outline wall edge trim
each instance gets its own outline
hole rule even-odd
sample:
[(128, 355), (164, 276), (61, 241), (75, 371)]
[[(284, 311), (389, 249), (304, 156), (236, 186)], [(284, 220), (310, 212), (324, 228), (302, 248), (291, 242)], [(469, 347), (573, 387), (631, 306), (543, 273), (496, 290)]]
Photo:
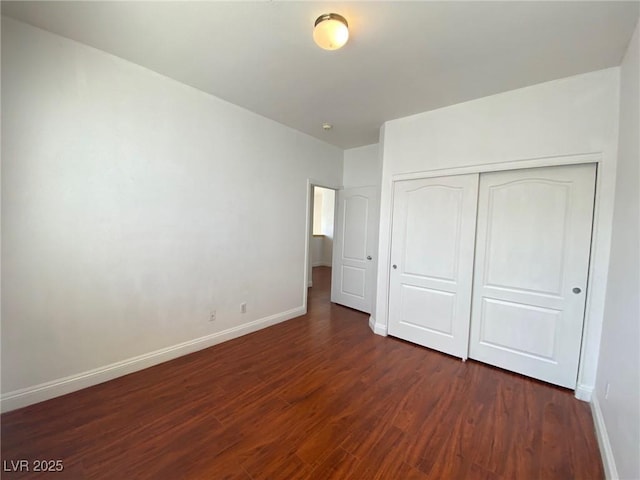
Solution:
[(375, 318), (371, 315), (369, 318), (369, 326), (371, 330), (372, 330), (374, 334), (382, 336), (387, 336), (386, 326), (382, 324), (376, 322)]
[(592, 386), (579, 383), (576, 387), (575, 392), (575, 398), (579, 399), (579, 400), (587, 402), (591, 402), (593, 397), (594, 387)]
[(590, 403), (595, 428), (596, 436), (602, 459), (606, 479), (617, 479), (619, 478), (611, 445), (603, 415), (598, 399), (597, 395), (594, 395)]
[(5, 393), (0, 396), (0, 411), (6, 412), (64, 395), (120, 377), (222, 343), (302, 315), (307, 313), (303, 305), (295, 308), (259, 319), (237, 326), (160, 349), (90, 370), (33, 386)]

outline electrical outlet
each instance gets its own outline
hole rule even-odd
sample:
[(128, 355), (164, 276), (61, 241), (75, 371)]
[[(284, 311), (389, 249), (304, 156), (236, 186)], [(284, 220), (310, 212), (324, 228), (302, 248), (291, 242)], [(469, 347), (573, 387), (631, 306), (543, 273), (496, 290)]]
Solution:
[(246, 310), (247, 304), (248, 303), (245, 302), (241, 303), (240, 308), (241, 313), (246, 313)]
[(214, 322), (216, 319), (216, 310), (211, 310), (209, 320), (209, 322)]

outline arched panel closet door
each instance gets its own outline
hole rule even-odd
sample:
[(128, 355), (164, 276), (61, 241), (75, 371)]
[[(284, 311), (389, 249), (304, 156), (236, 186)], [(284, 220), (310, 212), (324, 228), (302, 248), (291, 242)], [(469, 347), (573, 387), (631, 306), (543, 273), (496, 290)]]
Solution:
[(480, 175), (476, 252), (470, 346), (470, 357), (500, 367), (569, 388), (575, 388), (581, 343), (589, 262), (595, 185), (595, 165), (576, 165), (489, 173)]

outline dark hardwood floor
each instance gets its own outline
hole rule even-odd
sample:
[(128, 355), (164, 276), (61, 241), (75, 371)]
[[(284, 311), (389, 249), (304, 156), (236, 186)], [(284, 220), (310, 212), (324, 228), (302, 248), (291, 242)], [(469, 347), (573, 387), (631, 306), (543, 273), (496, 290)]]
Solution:
[(600, 479), (604, 477), (588, 404), (576, 400), (571, 392), (477, 363), (459, 360), (395, 339), (376, 336), (370, 331), (365, 314), (329, 303), (329, 268), (314, 268), (314, 288), (310, 289), (309, 314), (241, 338), (88, 389), (2, 415), (2, 470), (11, 470), (11, 461), (27, 459), (32, 470), (34, 460), (63, 460), (64, 472), (44, 474), (3, 472), (3, 478), (102, 479), (391, 479)]

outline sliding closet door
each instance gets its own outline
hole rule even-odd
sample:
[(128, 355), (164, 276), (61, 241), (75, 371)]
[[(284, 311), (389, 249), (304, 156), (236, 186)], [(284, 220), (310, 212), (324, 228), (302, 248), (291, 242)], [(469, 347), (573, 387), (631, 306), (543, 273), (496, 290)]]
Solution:
[(389, 334), (434, 349), (465, 359), (468, 352), (468, 343), (478, 180), (478, 174), (472, 174), (397, 182), (394, 191), (389, 310)]
[(577, 165), (481, 174), (480, 181), (476, 253), (470, 349), (471, 358), (569, 388), (575, 388), (581, 342), (589, 259), (594, 197), (595, 165)]

